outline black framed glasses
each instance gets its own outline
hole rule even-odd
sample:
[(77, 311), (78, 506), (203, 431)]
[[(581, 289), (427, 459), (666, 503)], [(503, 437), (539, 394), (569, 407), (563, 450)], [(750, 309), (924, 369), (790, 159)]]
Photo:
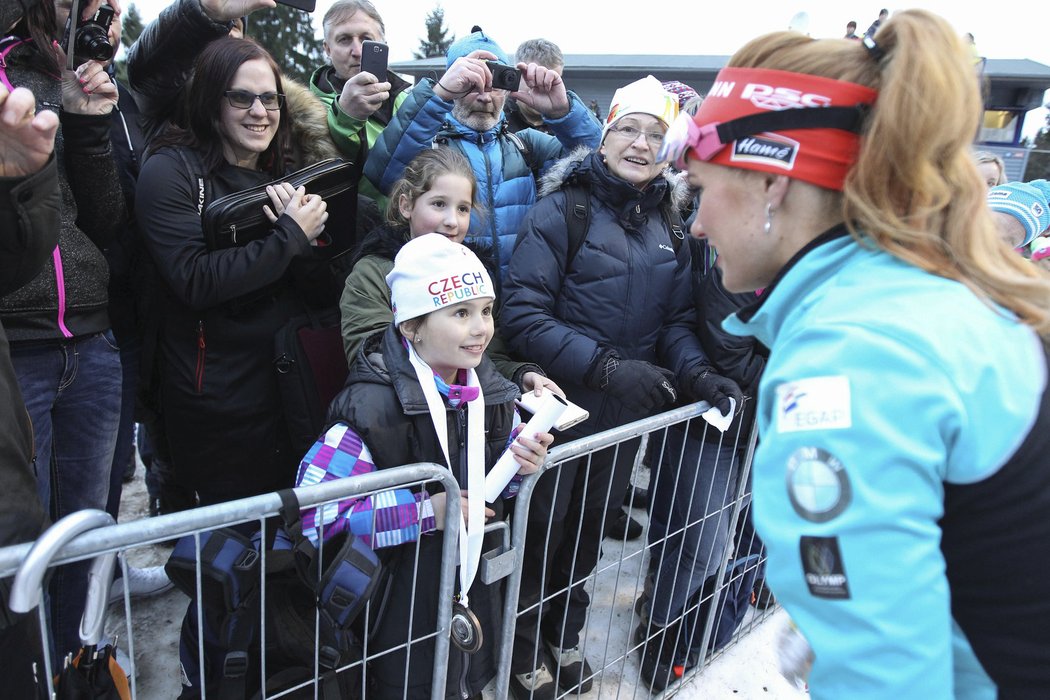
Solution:
[(640, 135), (644, 135), (645, 139), (651, 148), (655, 150), (659, 149), (664, 141), (664, 134), (659, 132), (645, 132), (635, 127), (625, 125), (623, 126), (613, 126), (610, 130), (624, 137), (628, 142), (633, 143)]
[(256, 94), (241, 90), (228, 90), (224, 94), (233, 108), (242, 109), (250, 109), (257, 98), (264, 108), (269, 111), (277, 111), (284, 105), (285, 95), (281, 93), (271, 92), (260, 94)]

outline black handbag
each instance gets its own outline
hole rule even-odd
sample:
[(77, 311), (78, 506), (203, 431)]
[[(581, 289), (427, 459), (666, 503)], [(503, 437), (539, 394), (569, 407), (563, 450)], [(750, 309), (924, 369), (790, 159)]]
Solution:
[(307, 193), (319, 195), (326, 201), (329, 216), (322, 243), (331, 248), (328, 253), (336, 255), (350, 249), (356, 237), (357, 183), (359, 173), (351, 162), (336, 158), (316, 163), (279, 179), (219, 198), (208, 204), (203, 212), (202, 221), (207, 245), (210, 250), (218, 250), (242, 245), (267, 236), (274, 226), (263, 213), (263, 206), (272, 204), (266, 192), (266, 186), (287, 182), (296, 188), (304, 185)]

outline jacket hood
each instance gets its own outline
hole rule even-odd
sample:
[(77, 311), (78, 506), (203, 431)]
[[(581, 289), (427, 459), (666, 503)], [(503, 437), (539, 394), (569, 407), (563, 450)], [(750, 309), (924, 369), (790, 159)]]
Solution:
[[(561, 189), (595, 151), (585, 146), (579, 146), (566, 156), (553, 164), (548, 168), (540, 179), (538, 190), (538, 198), (548, 195)], [(686, 210), (692, 197), (684, 173), (676, 172), (669, 168), (665, 168), (659, 176), (667, 183), (672, 205), (682, 211)]]
[(295, 169), (328, 159), (342, 157), (330, 135), (327, 120), (327, 109), (323, 102), (311, 92), (307, 86), (287, 76), (282, 76), (282, 83), (285, 94), (288, 113), (291, 119), (292, 158)]

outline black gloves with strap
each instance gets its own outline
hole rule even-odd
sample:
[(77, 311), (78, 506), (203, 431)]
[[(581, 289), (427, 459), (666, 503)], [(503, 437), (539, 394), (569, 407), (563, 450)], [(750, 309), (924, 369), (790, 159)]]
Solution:
[(675, 379), (674, 373), (645, 361), (620, 359), (613, 351), (602, 356), (590, 374), (588, 384), (592, 387), (606, 392), (623, 403), (636, 407), (644, 413), (651, 413), (677, 401), (677, 392), (674, 385)]
[(737, 383), (730, 379), (715, 373), (714, 369), (708, 366), (701, 366), (692, 372), (689, 387), (693, 399), (706, 401), (720, 411), (723, 415), (727, 414), (730, 408), (730, 398), (735, 399), (737, 408), (741, 407), (743, 400), (743, 394)]

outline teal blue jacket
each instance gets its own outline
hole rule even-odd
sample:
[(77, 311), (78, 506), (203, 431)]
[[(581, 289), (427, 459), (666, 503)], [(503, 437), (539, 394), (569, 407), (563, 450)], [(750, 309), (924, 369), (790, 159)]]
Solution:
[(755, 337), (771, 350), (759, 393), (760, 443), (753, 463), (755, 524), (768, 549), (768, 578), (775, 593), (810, 642), (816, 658), (809, 682), (812, 698), (837, 700), (1047, 698), (1050, 694), (1050, 407), (1047, 397), (1047, 357), (1039, 337), (1008, 312), (980, 299), (964, 285), (923, 271), (871, 246), (861, 245), (841, 227), (825, 233), (792, 260), (759, 302), (725, 321), (726, 331)]

